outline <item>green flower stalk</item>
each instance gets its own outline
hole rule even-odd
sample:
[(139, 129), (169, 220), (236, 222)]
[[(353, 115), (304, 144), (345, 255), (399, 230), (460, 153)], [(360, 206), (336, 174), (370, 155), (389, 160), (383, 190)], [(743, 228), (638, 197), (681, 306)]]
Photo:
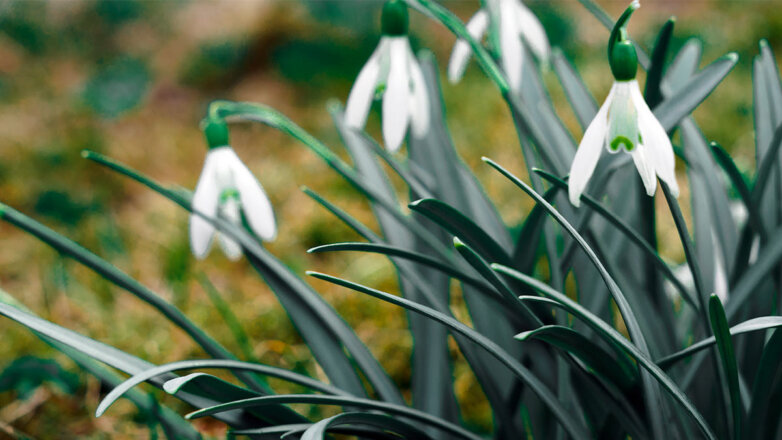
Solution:
[(358, 129), (364, 128), (371, 105), (376, 95), (382, 95), (382, 130), (385, 146), (390, 152), (397, 152), (400, 148), (410, 127), (414, 135), (421, 137), (427, 133), (429, 128), (429, 99), (426, 89), (423, 73), (409, 44), (408, 33), (409, 21), (407, 7), (402, 0), (389, 0), (383, 7), (381, 26), (383, 34), (376, 49), (359, 73), (348, 97), (345, 113), (345, 120), (348, 126)]
[(604, 147), (609, 153), (614, 154), (623, 151), (631, 156), (643, 182), (647, 194), (652, 197), (656, 191), (657, 177), (668, 185), (672, 193), (678, 197), (679, 190), (675, 175), (675, 160), (672, 145), (665, 130), (647, 105), (641, 93), (636, 77), (638, 62), (634, 45), (627, 35), (626, 26), (631, 14), (641, 5), (635, 0), (617, 21), (611, 33), (608, 46), (609, 64), (615, 81), (604, 103), (593, 120), (586, 129), (571, 166), (569, 184), (569, 199), (574, 206), (580, 206), (580, 197), (593, 173)]
[(210, 115), (202, 121), (202, 129), (206, 138), (208, 149), (201, 176), (196, 187), (192, 202), (194, 212), (190, 217), (190, 240), (192, 253), (200, 260), (208, 255), (215, 235), (217, 235), (219, 244), (226, 256), (232, 260), (238, 260), (242, 254), (241, 246), (235, 241), (224, 234), (217, 232), (214, 225), (201, 216), (221, 218), (237, 225), (241, 225), (243, 216), (253, 233), (266, 242), (273, 240), (276, 235), (276, 224), (271, 204), (261, 185), (249, 170), (241, 161), (229, 144), (229, 132), (226, 122), (218, 116)]

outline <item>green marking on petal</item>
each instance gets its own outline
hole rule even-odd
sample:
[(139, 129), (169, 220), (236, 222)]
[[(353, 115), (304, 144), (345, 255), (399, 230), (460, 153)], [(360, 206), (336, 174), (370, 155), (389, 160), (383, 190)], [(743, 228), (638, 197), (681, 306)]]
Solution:
[(610, 148), (614, 151), (619, 151), (620, 145), (624, 145), (624, 147), (627, 152), (631, 152), (635, 148), (635, 144), (628, 138), (624, 136), (616, 136), (610, 143)]
[(220, 203), (224, 203), (228, 201), (229, 200), (239, 200), (239, 193), (237, 189), (231, 188), (232, 189), (227, 189), (221, 192), (220, 197)]
[(374, 100), (380, 100), (385, 91), (387, 87), (386, 83), (384, 82), (379, 84), (378, 84), (375, 90), (374, 96)]

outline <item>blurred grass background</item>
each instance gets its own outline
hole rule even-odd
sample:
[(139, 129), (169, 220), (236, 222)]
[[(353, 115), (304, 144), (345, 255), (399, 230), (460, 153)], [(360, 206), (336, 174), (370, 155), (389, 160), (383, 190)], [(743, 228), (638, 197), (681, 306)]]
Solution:
[[(84, 147), (107, 154), (166, 183), (195, 187), (206, 149), (197, 125), (208, 102), (219, 98), (266, 103), (276, 107), (344, 156), (325, 105), (330, 99), (345, 100), (353, 80), (378, 40), (378, 1), (347, 0), (189, 1), (118, 0), (28, 1), (0, 1), (0, 199), (95, 251), (175, 304), (236, 354), (242, 351), (197, 279), (204, 274), (230, 304), (249, 336), (251, 355), (262, 362), (322, 376), (275, 298), (246, 262), (230, 263), (217, 250), (204, 262), (195, 261), (188, 250), (186, 213), (154, 193), (80, 158)], [(203, 357), (201, 350), (146, 305), (9, 225), (0, 222), (0, 287), (47, 319), (156, 363)], [(307, 255), (304, 251), (312, 246), (358, 238), (299, 190), (305, 184), (374, 227), (367, 204), (316, 157), (290, 139), (262, 126), (240, 125), (232, 128), (233, 147), (267, 189), (275, 208), (281, 233), (269, 249), (298, 273), (311, 268), (395, 292), (393, 267), (381, 257), (355, 254)], [(630, 34), (649, 49), (663, 20), (676, 14), (675, 49), (693, 35), (702, 40), (705, 64), (730, 50), (740, 53), (739, 65), (694, 114), (707, 138), (726, 146), (745, 173), (754, 169), (752, 121), (751, 64), (759, 39), (766, 38), (777, 53), (782, 42), (782, 15), (775, 1), (646, 1), (631, 23)], [(134, 408), (123, 401), (99, 420), (92, 415), (101, 395), (100, 385), (21, 327), (2, 318), (0, 322), (0, 438), (137, 438), (147, 436), (145, 427), (133, 420)], [(459, 86), (443, 85), (449, 123), (456, 146), (498, 205), (507, 224), (517, 224), (530, 209), (529, 201), (479, 163), (484, 154), (523, 175), (523, 165), (512, 122), (496, 91), (473, 63)], [(405, 386), (410, 382), (409, 361), (411, 342), (403, 312), (391, 306), (312, 279), (312, 284), (348, 321), (397, 382)], [(575, 1), (528, 1), (543, 23), (554, 46), (562, 47), (600, 102), (613, 82), (603, 55), (607, 31)], [(453, 373), (467, 423), (490, 430), (491, 418), (479, 389), (465, 366), (457, 362)], [(444, 29), (413, 13), (413, 45), (431, 49), (443, 69), (455, 39)], [(578, 140), (582, 136), (554, 75), (547, 71), (544, 76), (563, 119)], [(465, 20), (476, 10), (479, 2), (454, 0), (445, 3)], [(222, 424), (201, 420), (199, 427), (214, 437), (225, 433)], [(57, 374), (39, 377), (18, 376), (33, 365)], [(663, 241), (664, 254), (673, 261), (682, 261), (681, 250)], [(599, 1), (614, 16), (626, 6), (625, 1)], [(661, 210), (660, 233), (671, 231), (667, 211)], [(370, 116), (369, 133), (379, 134), (377, 114)], [(187, 410), (173, 399), (164, 400), (182, 413)], [(456, 316), (468, 317), (456, 301)]]

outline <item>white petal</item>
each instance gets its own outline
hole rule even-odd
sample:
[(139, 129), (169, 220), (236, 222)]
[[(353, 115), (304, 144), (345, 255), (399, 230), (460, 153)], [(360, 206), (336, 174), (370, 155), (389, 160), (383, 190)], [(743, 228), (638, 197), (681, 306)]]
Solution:
[(607, 148), (610, 153), (617, 153), (624, 150), (629, 152), (639, 144), (638, 117), (634, 102), (632, 98), (632, 89), (638, 85), (633, 81), (616, 81), (613, 88), (614, 94), (611, 105), (608, 112), (608, 119)]
[(654, 166), (649, 159), (649, 155), (648, 148), (642, 144), (638, 144), (630, 153), (643, 182), (647, 195), (653, 196), (655, 192), (657, 183)]
[[(458, 39), (454, 45), (448, 67), (448, 78), (451, 83), (455, 83), (459, 81), (463, 75), (472, 52), (468, 43), (462, 39)], [(489, 22), (489, 15), (486, 10), (481, 9), (467, 22), (466, 27), (468, 32), (473, 39), (480, 41), (487, 29)]]
[(521, 41), (516, 14), (512, 8), (512, 4), (505, 1), (500, 4), (500, 23), (499, 27), (500, 39), (501, 63), (504, 71), (508, 79), (511, 89), (517, 92), (521, 90), (522, 69), (522, 65), (524, 53), (524, 47)]
[(408, 44), (408, 54), (410, 74), (411, 92), (412, 94), (410, 102), (410, 114), (412, 130), (415, 136), (422, 137), (429, 131), (430, 119), (430, 104), (426, 82), (422, 71), (417, 59), (410, 49)]
[(259, 182), (249, 170), (233, 152), (232, 171), (236, 188), (239, 193), (242, 211), (252, 231), (264, 241), (272, 241), (276, 236), (276, 224), (271, 204), (269, 199)]
[(385, 36), (380, 41), (377, 47), (359, 73), (351, 89), (347, 102), (345, 112), (345, 121), (348, 126), (360, 129), (364, 127), (375, 93), (381, 68), (381, 58), (387, 44)]
[[(192, 204), (193, 210), (209, 217), (216, 217), (219, 197), (221, 190), (217, 182), (215, 170), (220, 155), (216, 153), (223, 148), (217, 148), (207, 153), (203, 169), (194, 193)], [(196, 258), (203, 259), (209, 252), (215, 230), (214, 225), (195, 213), (191, 213), (189, 230), (191, 249)]]
[(240, 259), (242, 255), (242, 249), (240, 245), (230, 237), (223, 233), (218, 232), (217, 235), (219, 244), (221, 249), (228, 259), (232, 261), (236, 261)]
[(383, 96), (382, 130), (386, 148), (392, 152), (398, 151), (404, 139), (409, 121), (409, 102), (410, 96), (408, 61), (408, 54), (409, 48), (407, 37), (390, 37), (390, 67), (386, 89)]
[(599, 159), (606, 141), (607, 125), (607, 115), (614, 96), (615, 84), (599, 111), (587, 128), (577, 150), (571, 166), (568, 183), (569, 189), (569, 198), (572, 204), (577, 207), (580, 206), (580, 197), (593, 173), (596, 165)]
[(679, 193), (679, 189), (675, 174), (675, 161), (673, 149), (669, 137), (644, 100), (637, 82), (633, 80), (634, 86), (631, 90), (633, 103), (638, 114), (638, 122), (640, 135), (647, 150), (647, 156), (654, 170), (661, 180), (667, 184), (671, 192), (674, 196), (678, 197)]
[(523, 4), (519, 1), (517, 9), (519, 27), (524, 39), (529, 45), (536, 57), (542, 62), (548, 62), (550, 51), (550, 45), (544, 29), (537, 17)]
[[(237, 226), (241, 226), (241, 218), (239, 200), (234, 196), (228, 198), (220, 204), (219, 211), (220, 217)], [(242, 248), (237, 242), (225, 234), (223, 233), (218, 233), (218, 243), (225, 254), (230, 260), (235, 261), (241, 257), (242, 253)]]

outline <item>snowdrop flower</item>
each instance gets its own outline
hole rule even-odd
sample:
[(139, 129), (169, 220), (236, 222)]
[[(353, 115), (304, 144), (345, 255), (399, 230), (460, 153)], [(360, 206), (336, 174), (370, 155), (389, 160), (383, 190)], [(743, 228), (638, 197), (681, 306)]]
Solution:
[[(241, 227), (243, 218), (255, 234), (263, 240), (270, 241), (276, 237), (276, 225), (270, 201), (258, 181), (238, 157), (228, 143), (228, 127), (222, 120), (206, 119), (204, 129), (209, 149), (192, 201), (193, 210), (206, 216), (220, 218)], [(192, 253), (201, 260), (209, 253), (215, 234), (222, 250), (229, 259), (236, 260), (242, 256), (242, 248), (235, 240), (217, 231), (214, 225), (194, 212), (190, 217), (190, 240)]]
[(576, 153), (570, 170), (569, 187), (569, 199), (574, 206), (580, 206), (580, 198), (589, 180), (604, 149), (613, 154), (621, 151), (630, 154), (643, 182), (647, 195), (654, 196), (658, 177), (669, 186), (672, 194), (678, 196), (679, 191), (674, 172), (675, 162), (672, 146), (667, 134), (646, 103), (635, 78), (637, 69), (637, 58), (634, 45), (627, 37), (624, 27), (629, 15), (640, 6), (636, 0), (625, 12), (617, 22), (609, 41), (609, 62), (615, 81), (604, 103), (586, 130)]
[(400, 0), (390, 0), (383, 6), (381, 26), (383, 34), (377, 47), (358, 75), (347, 100), (345, 118), (347, 126), (363, 130), (372, 103), (377, 93), (382, 95), (382, 130), (384, 142), (388, 151), (395, 152), (399, 150), (410, 125), (415, 136), (424, 136), (429, 128), (429, 100), (426, 89), (423, 73), (410, 47), (408, 37), (408, 14), (406, 5)]
[[(543, 27), (535, 15), (519, 0), (487, 0), (486, 5), (477, 12), (468, 22), (466, 26), (469, 33), (475, 40), (481, 40), (488, 30), (490, 23), (496, 23), (499, 43), (500, 63), (508, 79), (512, 90), (516, 91), (520, 90), (521, 84), (523, 56), (525, 48), (522, 40), (527, 43), (536, 57), (543, 63), (547, 63), (550, 53), (550, 46)], [(458, 82), (462, 77), (471, 53), (471, 49), (465, 40), (459, 39), (454, 46), (448, 68), (448, 78), (453, 83)]]

